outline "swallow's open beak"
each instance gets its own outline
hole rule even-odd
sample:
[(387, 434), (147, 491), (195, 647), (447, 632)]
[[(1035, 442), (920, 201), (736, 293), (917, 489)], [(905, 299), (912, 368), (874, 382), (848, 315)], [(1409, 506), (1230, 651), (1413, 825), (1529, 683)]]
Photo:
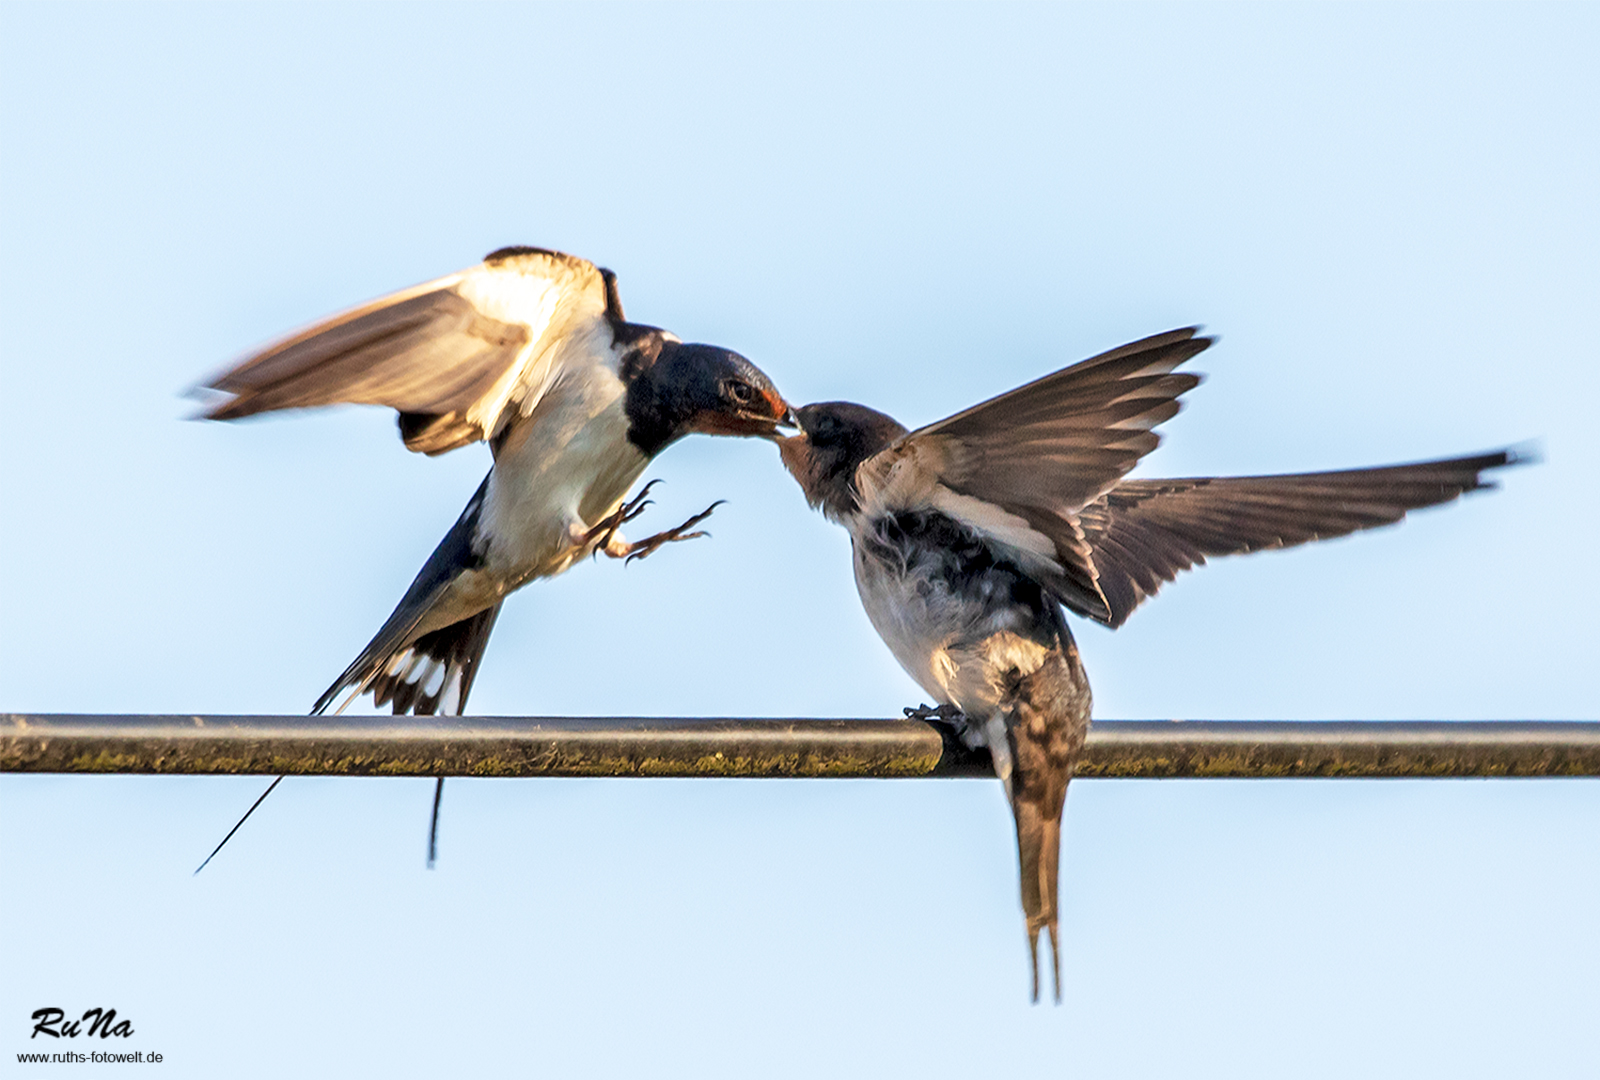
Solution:
[(792, 471), (795, 465), (810, 452), (809, 438), (795, 411), (791, 409), (786, 419), (786, 425), (794, 429), (791, 434), (775, 433), (774, 440), (778, 446), (782, 458)]

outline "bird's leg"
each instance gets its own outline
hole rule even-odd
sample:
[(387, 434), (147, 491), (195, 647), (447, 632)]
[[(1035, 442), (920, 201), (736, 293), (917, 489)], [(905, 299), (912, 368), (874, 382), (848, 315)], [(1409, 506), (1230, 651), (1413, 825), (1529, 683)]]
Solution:
[(651, 479), (635, 498), (621, 506), (615, 512), (596, 524), (584, 534), (584, 543), (594, 543), (596, 553), (602, 550), (613, 557), (622, 557), (616, 554), (615, 549), (628, 546), (618, 542), (617, 531), (624, 524), (638, 517), (652, 501), (648, 497), (651, 488), (661, 481)]
[(908, 707), (903, 709), (906, 718), (924, 721), (932, 726), (940, 736), (943, 746), (939, 767), (953, 775), (989, 776), (994, 774), (994, 762), (990, 750), (985, 746), (974, 747), (968, 746), (962, 734), (976, 725), (960, 708), (952, 704), (944, 704), (936, 707), (925, 705), (914, 708)]
[(614, 535), (609, 538), (603, 550), (610, 557), (624, 559), (628, 562), (646, 557), (667, 543), (691, 539), (708, 535), (705, 531), (688, 531), (711, 515), (725, 500), (718, 500), (702, 512), (693, 516), (675, 528), (657, 534), (640, 541), (627, 544)]

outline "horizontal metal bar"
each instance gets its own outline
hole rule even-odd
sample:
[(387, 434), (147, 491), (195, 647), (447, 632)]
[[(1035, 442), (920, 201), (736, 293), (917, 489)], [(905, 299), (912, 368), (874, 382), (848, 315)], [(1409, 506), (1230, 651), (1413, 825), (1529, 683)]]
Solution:
[[(126, 716), (51, 714), (0, 715), (0, 772), (540, 777), (544, 776), (812, 778), (993, 776), (988, 754), (965, 751), (936, 726), (917, 720), (835, 720), (616, 718), (346, 718), (257, 716)], [(1078, 776), (1132, 778), (1463, 777), (1600, 776), (1600, 721), (1409, 722), (1101, 721), (1092, 724)]]

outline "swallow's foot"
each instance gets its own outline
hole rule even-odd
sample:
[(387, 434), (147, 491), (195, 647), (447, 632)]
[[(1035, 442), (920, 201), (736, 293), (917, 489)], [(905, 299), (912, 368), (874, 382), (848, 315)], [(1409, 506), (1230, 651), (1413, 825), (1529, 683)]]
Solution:
[(593, 543), (595, 552), (603, 551), (615, 557), (613, 549), (628, 546), (621, 542), (617, 534), (622, 525), (637, 518), (652, 502), (648, 497), (651, 488), (661, 481), (651, 479), (643, 488), (636, 497), (588, 530), (584, 537), (585, 543)]
[(965, 737), (975, 725), (960, 708), (950, 703), (935, 707), (926, 705), (903, 709), (906, 718), (925, 721), (940, 735), (943, 748), (938, 766), (942, 775), (963, 776), (994, 776), (993, 760), (989, 750), (984, 746), (973, 747), (968, 745)]
[(921, 720), (946, 728), (954, 728), (967, 725), (967, 718), (963, 711), (953, 704), (943, 704), (936, 707), (924, 704), (918, 707), (907, 707), (902, 710), (906, 718)]
[(608, 540), (604, 548), (607, 555), (614, 558), (623, 558), (628, 563), (636, 559), (644, 559), (667, 543), (687, 540), (708, 535), (704, 530), (688, 531), (710, 516), (724, 500), (719, 500), (700, 513), (693, 516), (676, 528), (659, 533), (640, 541), (627, 544), (613, 534)]

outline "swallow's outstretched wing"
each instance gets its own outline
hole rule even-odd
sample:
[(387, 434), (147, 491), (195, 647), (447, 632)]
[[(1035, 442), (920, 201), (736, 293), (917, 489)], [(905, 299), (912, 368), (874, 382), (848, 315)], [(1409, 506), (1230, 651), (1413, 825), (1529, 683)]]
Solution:
[(530, 412), (550, 383), (568, 368), (599, 360), (613, 348), (613, 328), (623, 322), (613, 276), (583, 259), (544, 249), (511, 246), (494, 252), (477, 266), (399, 292), (329, 318), (261, 350), (204, 385), (231, 397), (207, 411), (206, 418), (232, 419), (268, 411), (343, 403), (374, 404), (396, 408), (407, 448), (432, 455), (494, 436), (513, 416)]
[(1214, 557), (1295, 546), (1400, 521), (1409, 511), (1452, 501), (1464, 493), (1496, 486), (1482, 475), (1487, 471), (1530, 459), (1512, 449), (1471, 456), (1384, 467), (1307, 474), (1123, 481), (1081, 512), (1079, 519), (1110, 614), (1098, 620), (1113, 628), (1121, 625), (1138, 605), (1183, 571)]
[(1178, 412), (1178, 397), (1198, 384), (1200, 376), (1174, 371), (1209, 346), (1213, 339), (1197, 336), (1197, 328), (1186, 328), (1140, 340), (1079, 363), (904, 436), (860, 464), (853, 478), (863, 511), (872, 517), (924, 510), (936, 510), (971, 528), (1046, 585), (1070, 610), (1106, 620), (1112, 612), (1097, 583), (1092, 553), (1079, 521), (1081, 511), (1114, 487), (1139, 459), (1160, 444), (1153, 428)]

